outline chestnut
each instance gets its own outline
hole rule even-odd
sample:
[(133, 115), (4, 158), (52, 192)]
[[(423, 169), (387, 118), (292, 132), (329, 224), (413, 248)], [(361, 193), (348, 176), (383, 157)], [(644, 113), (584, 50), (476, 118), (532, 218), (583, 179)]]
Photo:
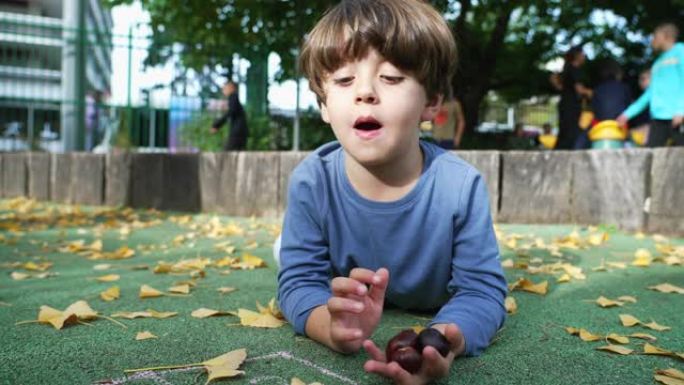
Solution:
[(411, 329), (407, 329), (400, 332), (388, 342), (386, 349), (386, 357), (388, 362), (394, 361), (407, 371), (411, 373), (416, 373), (420, 368), (422, 364), (422, 353), (416, 347), (418, 335)]
[(388, 362), (392, 361), (396, 362), (405, 370), (413, 374), (419, 371), (422, 365), (422, 354), (412, 347), (403, 347), (396, 350), (392, 351), (388, 358)]
[(442, 333), (437, 330), (433, 328), (424, 328), (420, 333), (417, 338), (416, 345), (416, 350), (422, 355), (423, 350), (426, 346), (430, 346), (436, 349), (443, 357), (447, 356), (450, 350), (450, 343)]

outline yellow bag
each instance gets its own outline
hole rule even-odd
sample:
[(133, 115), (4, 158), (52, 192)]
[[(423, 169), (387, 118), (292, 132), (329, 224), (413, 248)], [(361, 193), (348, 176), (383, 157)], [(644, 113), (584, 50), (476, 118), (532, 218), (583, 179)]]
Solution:
[(590, 110), (589, 109), (587, 105), (586, 99), (583, 98), (582, 101), (582, 112), (581, 112), (578, 124), (579, 126), (582, 130), (586, 130), (590, 127), (592, 122), (594, 119), (594, 113)]

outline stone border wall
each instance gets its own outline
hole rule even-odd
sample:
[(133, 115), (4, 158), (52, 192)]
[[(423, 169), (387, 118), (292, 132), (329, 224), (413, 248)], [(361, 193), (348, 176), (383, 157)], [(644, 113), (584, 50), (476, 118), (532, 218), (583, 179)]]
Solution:
[[(119, 206), (193, 212), (201, 211), (243, 216), (278, 216), (285, 211), (289, 175), (308, 152), (250, 152), (183, 154), (148, 154), (123, 152), (104, 155), (85, 153), (52, 154), (38, 153), (0, 153), (0, 197), (9, 198), (22, 196), (62, 203)], [(478, 168), (487, 184), (493, 218), (501, 223), (522, 223), (611, 224), (630, 231), (641, 230), (671, 234), (684, 234), (684, 148), (583, 151), (510, 151), (458, 151), (454, 153)]]

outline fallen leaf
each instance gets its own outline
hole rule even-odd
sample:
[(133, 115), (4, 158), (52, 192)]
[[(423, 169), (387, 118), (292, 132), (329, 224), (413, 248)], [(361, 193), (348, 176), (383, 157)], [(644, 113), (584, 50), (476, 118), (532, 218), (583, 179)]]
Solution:
[(183, 294), (189, 294), (190, 290), (190, 285), (186, 284), (182, 284), (182, 285), (173, 286), (168, 289), (168, 291), (172, 293)]
[(110, 264), (98, 264), (94, 266), (93, 265), (93, 270), (100, 271), (107, 270), (111, 268), (113, 266)]
[(204, 308), (199, 308), (201, 309), (194, 310), (191, 314), (192, 317), (201, 319), (214, 316), (231, 315), (235, 314), (231, 312), (229, 312), (216, 310)]
[(645, 343), (643, 354), (669, 356), (669, 357), (678, 358), (684, 361), (684, 353), (679, 353), (670, 351), (650, 344), (651, 343)]
[(603, 296), (598, 297), (595, 302), (600, 306), (604, 308), (616, 306), (623, 306), (624, 302), (617, 301), (611, 300)]
[(138, 332), (135, 339), (138, 341), (149, 339), (159, 338), (157, 336), (148, 331), (144, 331), (142, 332)]
[(588, 342), (602, 340), (603, 338), (602, 336), (593, 334), (588, 331), (584, 329), (580, 329), (579, 332), (579, 337), (584, 341)]
[(31, 277), (30, 274), (17, 272), (12, 272), (10, 275), (13, 280), (23, 280), (27, 279)]
[(111, 315), (111, 317), (118, 318), (134, 319), (137, 318), (150, 318), (163, 319), (167, 318), (172, 317), (178, 314), (177, 312), (160, 312), (150, 309), (146, 311), (128, 312), (118, 312)]
[(30, 262), (25, 263), (23, 266), (24, 269), (31, 271), (45, 271), (51, 267), (52, 263), (48, 262), (38, 263), (39, 264), (30, 261)]
[(214, 379), (234, 377), (246, 373), (243, 371), (237, 370), (244, 361), (246, 357), (246, 349), (239, 349), (206, 361), (202, 363), (208, 371), (208, 378), (205, 385)]
[(118, 286), (114, 286), (100, 293), (100, 296), (102, 300), (107, 301), (112, 301), (118, 299), (120, 296), (120, 289)]
[(238, 289), (231, 287), (221, 287), (216, 290), (218, 291), (222, 294), (227, 294), (235, 291)]
[(238, 309), (238, 316), (240, 320), (241, 325), (246, 326), (264, 328), (275, 328), (283, 326), (286, 322), (275, 317), (271, 314), (264, 314), (245, 309)]
[(657, 339), (657, 338), (649, 334), (643, 333), (632, 333), (634, 334), (630, 334), (629, 337), (639, 338), (640, 339), (644, 339), (652, 341), (656, 341)]
[(631, 265), (641, 267), (646, 267), (650, 265), (652, 260), (652, 256), (650, 252), (646, 249), (640, 248), (635, 253), (635, 258)]
[(256, 256), (252, 255), (248, 253), (244, 253), (242, 256), (241, 261), (231, 265), (231, 268), (236, 269), (251, 270), (257, 268), (262, 268), (267, 266), (265, 262), (260, 258)]
[(108, 274), (110, 275), (106, 275), (95, 278), (97, 281), (102, 282), (111, 282), (118, 281), (120, 278), (120, 276), (116, 274)]
[(517, 311), (517, 304), (515, 298), (508, 295), (505, 299), (505, 307), (507, 311), (507, 313), (511, 314), (515, 314)]
[(629, 296), (621, 296), (617, 298), (619, 299), (617, 300), (625, 302), (637, 303), (637, 299), (635, 297)]
[(606, 265), (613, 268), (622, 269), (626, 269), (627, 267), (626, 263), (620, 262), (607, 262)]
[(566, 273), (566, 274), (561, 275), (557, 280), (557, 283), (565, 283), (570, 281), (571, 279), (570, 275)]
[(150, 298), (159, 297), (165, 295), (162, 292), (147, 285), (142, 285), (140, 289), (139, 297), (142, 299), (146, 298)]
[(649, 289), (658, 291), (664, 293), (673, 293), (684, 294), (684, 288), (683, 288), (667, 283), (657, 285), (648, 287)]
[(630, 341), (628, 337), (615, 334), (616, 333), (611, 333), (606, 336), (606, 340), (612, 341), (621, 344), (628, 344)]
[(514, 263), (512, 259), (508, 258), (510, 259), (503, 260), (501, 264), (503, 268), (512, 268), (514, 267)]
[(602, 346), (595, 349), (600, 350), (602, 350), (611, 352), (616, 353), (622, 355), (627, 355), (632, 354), (633, 350), (622, 346), (609, 344), (610, 345)]
[(630, 327), (640, 324), (641, 324), (641, 321), (634, 317), (628, 314), (620, 314), (619, 317), (621, 321), (623, 326)]
[(242, 371), (237, 370), (244, 361), (246, 357), (246, 349), (239, 349), (200, 363), (196, 363), (180, 365), (166, 365), (162, 366), (136, 369), (128, 369), (123, 371), (127, 373), (143, 371), (162, 370), (180, 368), (184, 368), (204, 366), (208, 373), (208, 378), (204, 385), (215, 379), (232, 377), (245, 373)]
[(547, 294), (548, 286), (548, 281), (543, 281), (536, 284), (529, 280), (525, 278), (521, 278), (509, 286), (509, 290), (513, 291), (514, 290), (518, 289), (538, 294), (543, 295)]
[(74, 324), (81, 320), (90, 320), (98, 317), (98, 315), (86, 302), (81, 300), (74, 303), (69, 306), (63, 311), (58, 310), (44, 305), (40, 307), (38, 318), (38, 322), (51, 324), (54, 328), (59, 330), (66, 326)]
[[(290, 385), (306, 385), (308, 384), (296, 377), (292, 377)], [(307, 385), (324, 385), (318, 382), (314, 382)]]
[(654, 321), (653, 321), (649, 323), (642, 323), (642, 326), (652, 329), (652, 330), (663, 331), (671, 330), (671, 327), (666, 326), (662, 325), (659, 324)]
[(653, 377), (658, 381), (666, 385), (684, 385), (684, 372), (678, 370), (673, 368), (668, 369), (656, 371), (656, 375)]

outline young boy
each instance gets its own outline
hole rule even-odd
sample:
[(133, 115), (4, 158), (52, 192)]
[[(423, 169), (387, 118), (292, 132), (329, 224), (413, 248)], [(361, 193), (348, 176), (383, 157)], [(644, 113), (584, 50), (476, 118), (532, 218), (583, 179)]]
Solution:
[(665, 146), (680, 125), (684, 124), (684, 43), (678, 43), (679, 29), (674, 23), (664, 23), (655, 28), (651, 42), (652, 49), (661, 53), (651, 68), (651, 80), (649, 86), (639, 99), (630, 105), (617, 119), (621, 126), (625, 126), (628, 120), (634, 117), (649, 106), (652, 120), (651, 120), (646, 147), (656, 147)]
[[(352, 353), (364, 347), (370, 356), (363, 368), (403, 384), (422, 384), (446, 375), (455, 356), (481, 354), (505, 319), (504, 297), (507, 290), (489, 209), (485, 184), (477, 171), (461, 159), (429, 143), (419, 141), (418, 125), (435, 117), (444, 96), (450, 93), (449, 81), (454, 71), (456, 52), (453, 36), (441, 16), (426, 2), (415, 0), (343, 0), (322, 18), (308, 36), (301, 53), (301, 66), (319, 100), (322, 117), (332, 128), (338, 141), (322, 146), (304, 160), (291, 174), (281, 247), (275, 246), (276, 260), (280, 261), (278, 298), (281, 309), (297, 331), (339, 352)], [(452, 346), (446, 358), (431, 347), (424, 348), (422, 368), (413, 376), (395, 362), (387, 363), (383, 352), (369, 339), (380, 322), (385, 302), (404, 309), (439, 310), (430, 325), (444, 334)]]

